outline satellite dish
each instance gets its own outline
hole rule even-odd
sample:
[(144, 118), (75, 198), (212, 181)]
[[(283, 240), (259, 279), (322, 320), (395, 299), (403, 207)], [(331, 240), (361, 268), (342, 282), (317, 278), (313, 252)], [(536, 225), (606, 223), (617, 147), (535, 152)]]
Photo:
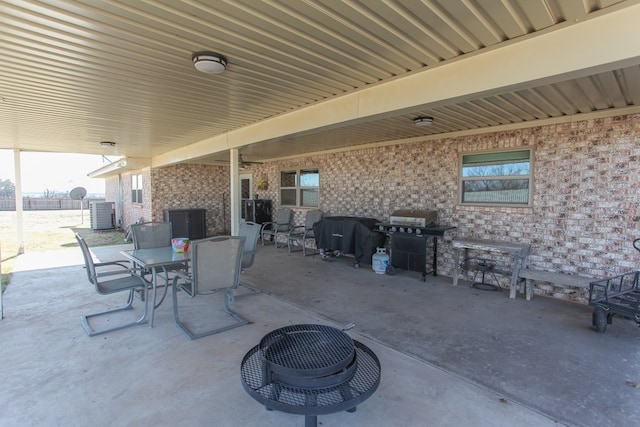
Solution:
[(79, 200), (81, 201), (80, 206), (81, 204), (81, 222), (83, 225), (84, 221), (83, 202), (82, 199), (86, 196), (87, 192), (85, 188), (83, 187), (76, 187), (71, 190), (69, 194), (70, 198), (74, 200)]
[(85, 188), (83, 187), (77, 187), (73, 189), (72, 189), (69, 194), (70, 198), (74, 200), (81, 200), (86, 196), (87, 192)]

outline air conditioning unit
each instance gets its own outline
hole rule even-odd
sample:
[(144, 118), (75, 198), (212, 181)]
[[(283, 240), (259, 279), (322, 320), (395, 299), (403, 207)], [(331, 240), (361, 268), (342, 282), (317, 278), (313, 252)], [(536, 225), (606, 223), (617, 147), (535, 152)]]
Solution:
[(90, 205), (90, 224), (92, 230), (114, 229), (115, 207), (113, 202), (92, 202)]

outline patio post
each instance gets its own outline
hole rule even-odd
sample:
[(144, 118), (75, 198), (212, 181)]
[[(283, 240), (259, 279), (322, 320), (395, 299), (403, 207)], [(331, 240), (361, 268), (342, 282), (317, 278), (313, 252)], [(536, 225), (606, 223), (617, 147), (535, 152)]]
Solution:
[(17, 254), (24, 254), (24, 246), (23, 223), (23, 200), (22, 193), (21, 170), (20, 150), (14, 148), (14, 162), (15, 184), (15, 201), (16, 209), (17, 231), (17, 237), (18, 249)]
[(240, 209), (241, 205), (240, 194), (239, 169), (239, 153), (237, 148), (230, 149), (230, 213), (231, 235), (238, 235), (240, 220)]
[(2, 276), (2, 265), (1, 246), (1, 242), (0, 244), (0, 320), (4, 319), (3, 318), (3, 299), (2, 295), (3, 293), (1, 288)]

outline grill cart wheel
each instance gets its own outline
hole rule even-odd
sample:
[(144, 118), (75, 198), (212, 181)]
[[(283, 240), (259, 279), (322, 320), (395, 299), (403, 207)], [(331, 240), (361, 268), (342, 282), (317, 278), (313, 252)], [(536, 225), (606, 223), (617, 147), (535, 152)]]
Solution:
[(606, 331), (608, 320), (608, 315), (604, 309), (600, 307), (596, 307), (593, 312), (592, 317), (592, 322), (593, 328), (596, 332), (603, 333)]

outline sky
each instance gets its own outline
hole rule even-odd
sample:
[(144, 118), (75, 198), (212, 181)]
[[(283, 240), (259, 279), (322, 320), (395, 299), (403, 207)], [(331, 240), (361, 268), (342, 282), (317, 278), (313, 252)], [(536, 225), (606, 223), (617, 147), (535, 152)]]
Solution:
[[(105, 179), (88, 178), (87, 174), (107, 164), (103, 162), (102, 156), (93, 155), (51, 153), (21, 152), (22, 193), (38, 193), (43, 194), (47, 191), (54, 192), (66, 193), (76, 187), (84, 187), (88, 194), (105, 194)], [(15, 185), (14, 160), (14, 151), (0, 149), (0, 180), (10, 179)]]

